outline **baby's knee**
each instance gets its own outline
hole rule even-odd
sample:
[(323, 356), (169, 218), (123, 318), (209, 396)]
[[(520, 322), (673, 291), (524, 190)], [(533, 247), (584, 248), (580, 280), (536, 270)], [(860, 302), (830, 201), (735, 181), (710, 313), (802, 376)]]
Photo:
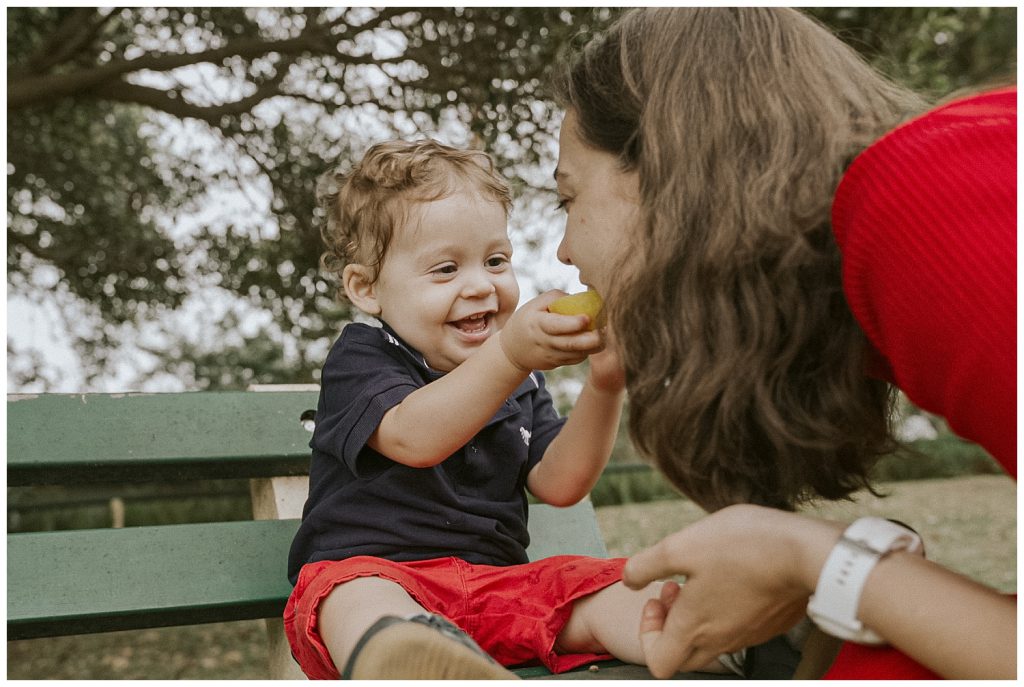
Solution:
[(346, 657), (364, 632), (382, 617), (386, 615), (406, 616), (424, 612), (422, 607), (397, 583), (378, 577), (360, 577), (335, 586), (318, 607), (318, 627), (320, 635), (336, 663), (341, 657)]

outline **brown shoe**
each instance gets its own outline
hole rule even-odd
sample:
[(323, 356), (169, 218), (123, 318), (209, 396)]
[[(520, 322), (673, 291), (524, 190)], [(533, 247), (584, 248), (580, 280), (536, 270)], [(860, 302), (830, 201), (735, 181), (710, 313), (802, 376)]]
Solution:
[(341, 675), (342, 679), (367, 680), (411, 679), (473, 680), (487, 679), (504, 680), (519, 679), (515, 674), (505, 669), (481, 649), (468, 635), (446, 620), (437, 615), (419, 615), (408, 619), (391, 616), (383, 617), (367, 630), (356, 645)]

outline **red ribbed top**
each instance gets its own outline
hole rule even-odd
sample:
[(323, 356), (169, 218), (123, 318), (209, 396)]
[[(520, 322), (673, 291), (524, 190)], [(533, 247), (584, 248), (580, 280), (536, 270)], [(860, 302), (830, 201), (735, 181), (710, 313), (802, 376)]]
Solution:
[(882, 359), (873, 371), (897, 384), (918, 407), (943, 416), (956, 433), (983, 446), (1016, 478), (1016, 87), (976, 95), (941, 106), (891, 131), (857, 157), (840, 183), (832, 210), (833, 229), (842, 254), (844, 287), (851, 309)]
[[(842, 255), (844, 288), (851, 308), (876, 350), (871, 371), (897, 384), (917, 406), (944, 416), (952, 429), (986, 449), (1016, 478), (1016, 87), (957, 100), (894, 129), (857, 157), (839, 185), (832, 211), (834, 231)], [(938, 676), (895, 649), (845, 643), (825, 679), (933, 679)]]

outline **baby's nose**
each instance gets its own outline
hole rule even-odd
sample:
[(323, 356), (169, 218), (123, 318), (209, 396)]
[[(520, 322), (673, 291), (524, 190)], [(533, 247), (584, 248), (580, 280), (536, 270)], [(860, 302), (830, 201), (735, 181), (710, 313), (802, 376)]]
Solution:
[(462, 296), (468, 298), (477, 298), (489, 295), (495, 292), (496, 288), (489, 274), (479, 272), (468, 275), (462, 289)]

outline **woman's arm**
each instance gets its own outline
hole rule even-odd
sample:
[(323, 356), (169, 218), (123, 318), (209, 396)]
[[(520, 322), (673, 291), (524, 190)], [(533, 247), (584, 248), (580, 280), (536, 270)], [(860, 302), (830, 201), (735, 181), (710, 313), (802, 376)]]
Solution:
[(1016, 677), (1016, 600), (915, 555), (900, 553), (883, 558), (869, 576), (860, 602), (859, 619), (885, 638), (894, 646), (943, 677), (954, 679), (1012, 679)]
[[(672, 535), (630, 559), (623, 575), (628, 586), (639, 588), (651, 581), (675, 575), (688, 576), (675, 603), (668, 609), (654, 601), (645, 609), (641, 630), (646, 657), (654, 675), (669, 676), (676, 670), (693, 669), (718, 654), (756, 644), (785, 631), (802, 618), (826, 558), (844, 529), (841, 524), (745, 504), (724, 509)], [(915, 555), (898, 553), (884, 557), (867, 579), (858, 614), (859, 620), (906, 654), (946, 678), (1015, 678), (1016, 601)]]

